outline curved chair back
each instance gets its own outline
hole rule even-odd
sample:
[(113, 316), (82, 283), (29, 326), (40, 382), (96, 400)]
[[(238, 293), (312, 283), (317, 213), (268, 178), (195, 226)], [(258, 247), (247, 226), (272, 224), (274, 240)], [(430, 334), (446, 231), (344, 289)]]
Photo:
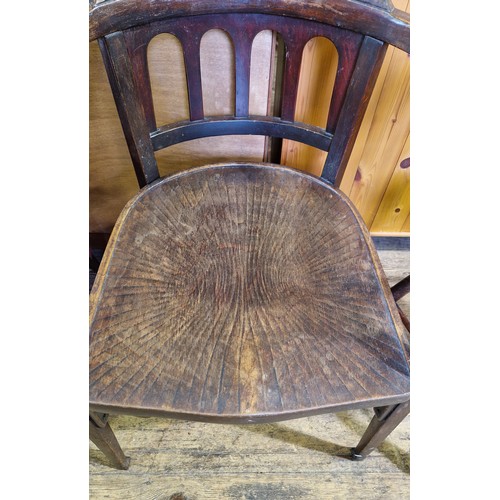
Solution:
[[(90, 40), (98, 39), (115, 100), (140, 187), (157, 180), (159, 175), (154, 152), (169, 146), (197, 138), (226, 135), (260, 135), (297, 141), (328, 152), (321, 177), (337, 186), (344, 171), (388, 44), (394, 45), (409, 52), (409, 15), (395, 9), (389, 0), (326, 0), (322, 1), (278, 0), (249, 0), (244, 2), (233, 0), (121, 0), (97, 4), (90, 12)], [(169, 124), (158, 124), (155, 117), (147, 56), (148, 45), (155, 36), (164, 33), (174, 34), (182, 44), (185, 64), (190, 120)], [(326, 127), (316, 127), (294, 120), (302, 52), (308, 41), (316, 37), (326, 37), (336, 46), (339, 59)], [(204, 34), (211, 29), (221, 29), (227, 32), (233, 43), (235, 58), (235, 113), (230, 116), (206, 116), (204, 111), (200, 65), (200, 42)], [(282, 37), (285, 49), (281, 102), (273, 116), (249, 115), (250, 60), (253, 40), (262, 30), (272, 30)]]

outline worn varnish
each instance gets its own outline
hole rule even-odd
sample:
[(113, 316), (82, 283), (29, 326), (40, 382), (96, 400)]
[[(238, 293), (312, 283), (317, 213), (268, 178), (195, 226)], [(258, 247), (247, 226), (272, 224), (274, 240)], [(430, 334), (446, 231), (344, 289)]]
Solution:
[[(237, 425), (211, 424), (161, 418), (141, 418), (122, 415), (110, 415), (110, 422), (122, 447), (131, 458), (130, 469), (125, 472), (109, 467), (110, 463), (91, 442), (89, 452), (89, 478), (90, 498), (97, 500), (105, 498), (116, 500), (151, 498), (173, 499), (175, 494), (182, 495), (189, 500), (214, 499), (240, 500), (245, 499), (271, 500), (340, 499), (345, 498), (369, 500), (384, 498), (401, 500), (410, 498), (410, 416), (406, 417), (378, 449), (374, 450), (368, 459), (361, 463), (347, 460), (348, 448), (358, 441), (373, 415), (372, 410), (366, 409), (321, 415), (269, 424)], [(410, 264), (408, 245), (403, 248), (394, 247), (399, 239), (389, 238), (383, 240), (375, 239), (376, 248), (385, 272), (391, 285), (398, 282), (408, 273)], [(398, 302), (409, 316), (409, 294)]]
[[(273, 421), (346, 409), (378, 407), (374, 419), (351, 456), (362, 459), (404, 419), (409, 407), (409, 352), (403, 324), (365, 225), (347, 198), (334, 188), (341, 180), (389, 41), (403, 48), (409, 39), (409, 25), (390, 9), (390, 2), (350, 2), (331, 1), (331, 8), (342, 8), (343, 22), (291, 1), (285, 12), (263, 0), (254, 6), (255, 12), (228, 12), (234, 2), (221, 2), (209, 12), (195, 2), (168, 2), (170, 9), (156, 10), (165, 4), (114, 2), (93, 10), (96, 31), (103, 30), (99, 43), (139, 184), (145, 188), (125, 207), (111, 237), (91, 295), (90, 378), (91, 439), (114, 463), (127, 468), (127, 461), (108, 424), (101, 428), (91, 415), (113, 413), (160, 416), (227, 423)], [(298, 141), (328, 151), (321, 178), (276, 165), (235, 163), (197, 168), (160, 179), (154, 152), (191, 139), (232, 134), (265, 135)], [(190, 120), (164, 125), (157, 124), (146, 57), (148, 41), (164, 32), (177, 36), (184, 51)], [(308, 41), (320, 35), (330, 39), (338, 50), (339, 64), (325, 130), (294, 121), (301, 52)], [(203, 101), (199, 50), (201, 38), (211, 29), (225, 29), (233, 41), (236, 61), (234, 116), (207, 116)], [(281, 103), (271, 116), (249, 115), (251, 42), (261, 30), (278, 31), (283, 40), (285, 57)], [(116, 7), (128, 6), (129, 13), (114, 11)], [(386, 18), (384, 30), (375, 26)]]
[(345, 406), (369, 406), (381, 400), (397, 402), (407, 398), (409, 370), (397, 331), (400, 327), (390, 313), (387, 297), (378, 281), (380, 270), (354, 212), (345, 197), (315, 178), (289, 169), (267, 166), (234, 165), (195, 169), (166, 179), (146, 189), (130, 203), (114, 233), (115, 242), (105, 269), (94, 288), (91, 330), (91, 407), (103, 410), (128, 411), (139, 414), (160, 413), (248, 421), (324, 411)]

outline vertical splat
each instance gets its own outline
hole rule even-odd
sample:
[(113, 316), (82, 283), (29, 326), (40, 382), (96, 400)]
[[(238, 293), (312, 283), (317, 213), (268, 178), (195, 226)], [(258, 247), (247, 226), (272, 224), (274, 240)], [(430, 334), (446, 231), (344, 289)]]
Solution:
[(200, 44), (202, 33), (198, 32), (191, 32), (183, 30), (175, 30), (174, 34), (178, 37), (182, 44), (184, 56), (186, 73), (186, 78), (188, 89), (188, 94), (190, 113), (190, 117), (191, 121), (204, 119), (203, 99), (201, 72), (200, 49)]
[(240, 117), (244, 117), (248, 116), (249, 112), (250, 73), (250, 68), (252, 44), (255, 33), (252, 31), (242, 31), (230, 30), (230, 34), (234, 45), (235, 61), (235, 116)]
[(283, 85), (281, 111), (281, 119), (293, 122), (294, 118), (299, 80), (303, 49), (308, 40), (308, 36), (297, 36), (295, 39), (285, 38), (285, 63), (283, 77)]

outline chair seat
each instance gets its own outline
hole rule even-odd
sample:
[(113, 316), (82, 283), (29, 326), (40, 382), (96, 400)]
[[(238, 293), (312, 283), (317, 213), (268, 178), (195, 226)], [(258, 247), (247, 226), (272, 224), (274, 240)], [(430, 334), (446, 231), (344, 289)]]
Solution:
[(293, 169), (278, 166), (230, 164), (196, 168), (163, 179), (143, 189), (123, 210), (109, 243), (91, 295), (90, 347), (90, 409), (141, 415), (161, 415), (203, 420), (251, 422), (286, 418), (334, 410), (397, 403), (409, 399), (409, 369), (402, 337), (403, 328), (368, 232), (346, 197), (318, 178)]

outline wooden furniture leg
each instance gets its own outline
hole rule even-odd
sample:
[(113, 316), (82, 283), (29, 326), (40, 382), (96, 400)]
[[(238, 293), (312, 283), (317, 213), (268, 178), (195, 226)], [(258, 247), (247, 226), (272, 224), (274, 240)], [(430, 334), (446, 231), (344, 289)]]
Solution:
[(357, 446), (351, 450), (351, 456), (353, 460), (362, 460), (368, 456), (373, 450), (379, 446), (410, 412), (410, 401), (396, 405), (392, 411), (387, 415), (385, 411), (379, 415), (375, 414), (372, 420)]
[(91, 417), (89, 419), (89, 436), (92, 441), (105, 455), (113, 464), (117, 469), (125, 470), (129, 468), (130, 458), (125, 456), (108, 422), (104, 427), (101, 427), (94, 422)]
[(410, 274), (390, 288), (396, 302), (402, 298), (409, 293), (410, 293)]

